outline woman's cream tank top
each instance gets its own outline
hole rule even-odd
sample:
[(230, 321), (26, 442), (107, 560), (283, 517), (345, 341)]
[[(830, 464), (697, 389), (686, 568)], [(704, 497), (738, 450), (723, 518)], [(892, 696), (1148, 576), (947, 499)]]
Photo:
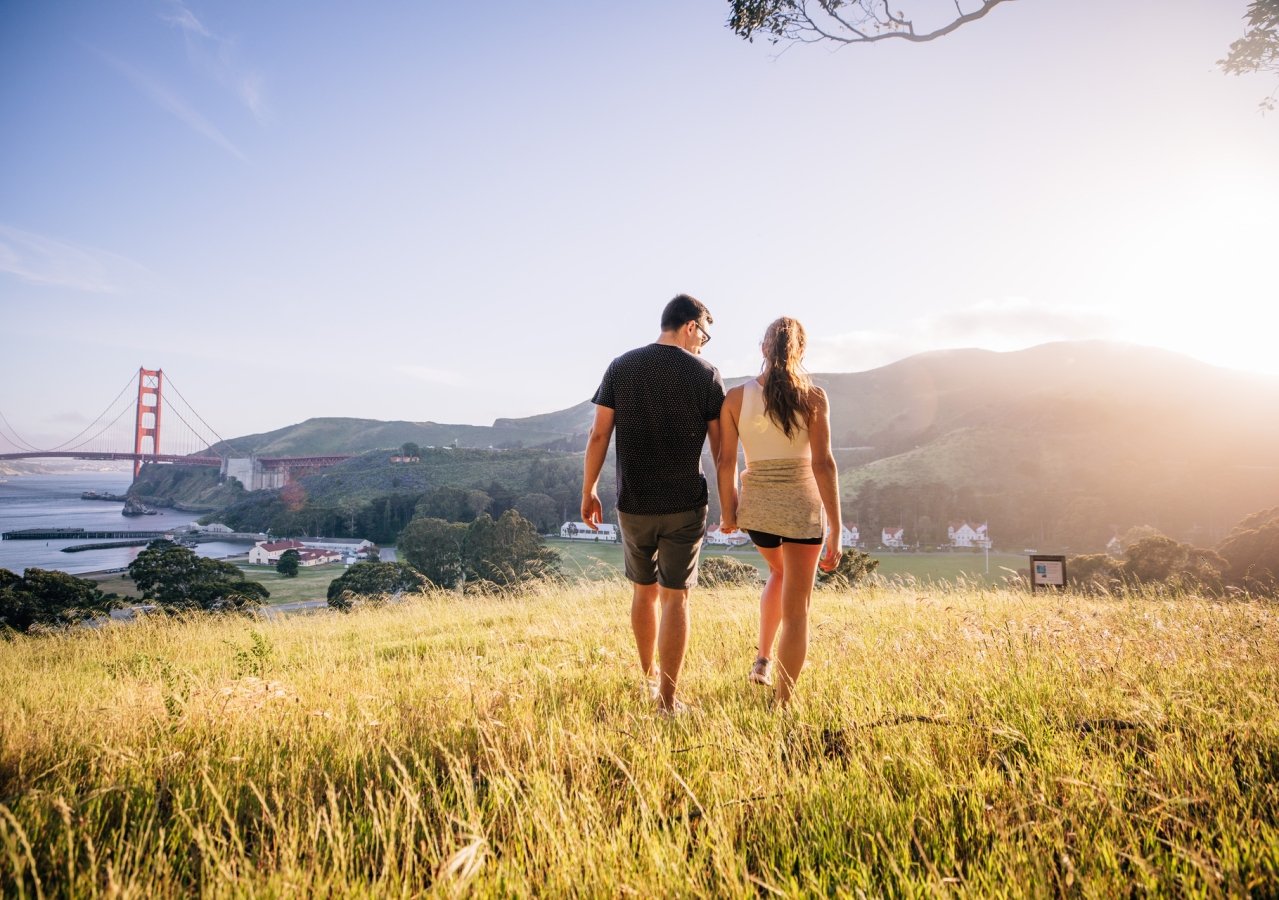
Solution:
[(743, 399), (739, 423), (739, 434), (748, 466), (751, 460), (782, 459), (811, 459), (811, 446), (806, 422), (789, 439), (771, 417), (766, 414), (762, 387), (755, 378), (744, 383)]

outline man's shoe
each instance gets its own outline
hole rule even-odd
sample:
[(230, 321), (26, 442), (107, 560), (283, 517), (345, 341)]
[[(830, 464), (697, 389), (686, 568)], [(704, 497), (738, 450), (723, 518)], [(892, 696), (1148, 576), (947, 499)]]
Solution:
[(748, 678), (748, 680), (754, 683), (765, 686), (772, 686), (773, 682), (771, 674), (771, 661), (763, 657), (758, 657), (752, 666)]

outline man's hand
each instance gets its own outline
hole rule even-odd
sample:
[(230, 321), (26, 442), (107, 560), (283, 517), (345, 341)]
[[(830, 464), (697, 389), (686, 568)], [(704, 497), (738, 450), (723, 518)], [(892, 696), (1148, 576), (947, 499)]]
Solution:
[(720, 522), (719, 529), (721, 532), (726, 534), (738, 531), (738, 527), (735, 518), (730, 519), (722, 516)]
[(581, 510), (582, 521), (592, 529), (598, 531), (598, 527), (602, 520), (602, 505), (597, 493), (593, 490), (588, 494), (584, 494), (582, 501)]

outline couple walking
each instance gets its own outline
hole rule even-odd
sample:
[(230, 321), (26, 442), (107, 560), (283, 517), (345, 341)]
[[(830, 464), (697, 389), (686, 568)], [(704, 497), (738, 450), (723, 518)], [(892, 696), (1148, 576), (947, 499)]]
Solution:
[[(777, 703), (788, 703), (807, 654), (809, 602), (817, 566), (833, 570), (840, 560), (841, 521), (837, 469), (830, 450), (828, 402), (824, 390), (813, 386), (801, 368), (807, 340), (800, 322), (783, 316), (768, 327), (762, 343), (763, 374), (725, 393), (720, 372), (701, 357), (713, 319), (702, 302), (681, 293), (664, 307), (658, 341), (622, 355), (611, 362), (593, 399), (597, 408), (586, 451), (581, 514), (584, 522), (597, 528), (603, 512), (596, 489), (611, 437), (616, 431), (617, 509), (623, 540), (626, 576), (633, 584), (631, 622), (643, 671), (663, 713), (679, 712), (684, 705), (674, 697), (689, 635), (688, 596), (697, 579), (699, 553), (706, 529), (708, 492), (700, 456), (706, 439), (716, 462), (723, 532), (745, 530), (768, 565), (769, 575), (761, 597), (758, 655), (748, 675), (753, 682), (774, 686)], [(743, 447), (747, 466), (738, 478), (738, 444)], [(775, 639), (777, 672), (772, 672)]]

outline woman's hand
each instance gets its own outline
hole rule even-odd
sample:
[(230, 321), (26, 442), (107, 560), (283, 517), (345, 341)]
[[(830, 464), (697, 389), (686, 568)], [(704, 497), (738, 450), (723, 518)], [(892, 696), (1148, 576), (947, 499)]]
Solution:
[(738, 526), (735, 517), (731, 518), (723, 516), (722, 515), (719, 527), (720, 533), (732, 533), (738, 531)]
[(826, 572), (833, 572), (837, 568), (842, 557), (842, 551), (838, 539), (833, 539), (829, 536), (823, 548), (821, 557), (819, 561), (819, 567)]

